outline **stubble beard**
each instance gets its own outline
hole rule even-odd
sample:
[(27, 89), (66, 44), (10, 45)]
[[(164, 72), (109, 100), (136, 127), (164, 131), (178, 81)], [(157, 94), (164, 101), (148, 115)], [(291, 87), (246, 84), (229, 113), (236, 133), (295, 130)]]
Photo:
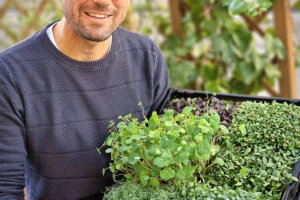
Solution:
[[(118, 14), (118, 12), (114, 10), (110, 12), (113, 14), (111, 17), (114, 17), (111, 25), (107, 28), (96, 34), (91, 30), (83, 23), (80, 20), (82, 13), (81, 11), (77, 21), (73, 23), (72, 19), (76, 19), (75, 18), (74, 14), (69, 15), (68, 11), (67, 13), (66, 11), (65, 16), (68, 22), (72, 28), (78, 35), (87, 40), (95, 42), (101, 42), (106, 40), (113, 34), (123, 21), (126, 15), (127, 11), (128, 10), (125, 10)], [(100, 31), (101, 27), (99, 27)]]
[(118, 28), (116, 27), (110, 27), (104, 30), (99, 34), (93, 34), (84, 24), (80, 24), (76, 27), (72, 25), (71, 25), (74, 30), (78, 35), (87, 40), (95, 42), (101, 42), (107, 40), (113, 33)]

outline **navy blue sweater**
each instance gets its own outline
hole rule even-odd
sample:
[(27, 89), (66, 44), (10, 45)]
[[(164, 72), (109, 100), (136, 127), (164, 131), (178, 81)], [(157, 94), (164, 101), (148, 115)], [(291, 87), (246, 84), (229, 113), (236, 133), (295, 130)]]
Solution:
[(133, 113), (134, 117), (142, 118), (142, 110), (138, 103), (142, 102), (148, 117), (154, 109), (160, 112), (166, 102), (166, 95), (168, 87), (168, 72), (166, 63), (159, 49), (151, 40), (144, 36), (130, 32), (120, 27), (113, 35), (111, 50), (102, 60), (88, 62), (82, 62), (71, 59), (56, 49), (47, 36), (47, 27), (31, 37), (0, 54), (0, 199), (24, 199), (23, 190), (25, 183), (29, 200), (41, 199), (66, 200), (86, 199), (100, 194), (106, 186), (112, 184), (112, 179), (110, 173), (102, 177), (102, 168), (107, 167), (110, 159), (108, 154), (104, 153), (100, 156), (95, 149), (103, 144), (109, 133), (107, 127), (112, 119), (117, 122), (117, 116)]

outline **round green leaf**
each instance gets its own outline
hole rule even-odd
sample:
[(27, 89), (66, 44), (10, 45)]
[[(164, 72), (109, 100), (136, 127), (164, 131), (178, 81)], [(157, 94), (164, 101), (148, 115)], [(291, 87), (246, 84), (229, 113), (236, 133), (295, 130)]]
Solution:
[(209, 160), (210, 156), (211, 147), (209, 143), (205, 141), (203, 141), (199, 143), (196, 149), (196, 154), (195, 152), (196, 157), (202, 160)]
[(160, 177), (164, 180), (168, 180), (175, 177), (175, 171), (173, 169), (169, 168), (166, 168), (161, 171), (160, 172)]
[(216, 158), (215, 163), (216, 163), (221, 166), (224, 166), (225, 163), (223, 159), (219, 158)]
[(143, 186), (146, 186), (148, 182), (149, 178), (149, 176), (147, 175), (141, 175), (140, 178), (140, 180)]
[(159, 183), (158, 179), (151, 177), (150, 176), (149, 181), (150, 185), (156, 187), (160, 185), (160, 181)]
[(187, 166), (183, 167), (184, 168), (178, 170), (176, 175), (179, 179), (184, 180), (184, 179), (188, 179), (193, 176), (193, 175), (195, 171), (195, 167), (191, 166)]

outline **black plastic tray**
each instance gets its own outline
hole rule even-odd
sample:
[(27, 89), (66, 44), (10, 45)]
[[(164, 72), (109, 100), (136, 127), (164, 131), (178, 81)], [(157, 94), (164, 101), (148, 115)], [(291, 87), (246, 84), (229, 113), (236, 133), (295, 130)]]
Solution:
[[(176, 89), (171, 88), (170, 87), (168, 96), (169, 100), (177, 98), (185, 98), (189, 97), (192, 98), (199, 97), (203, 98), (207, 97), (209, 98), (213, 96), (214, 96), (222, 100), (228, 100), (238, 102), (248, 101), (265, 102), (271, 103), (271, 102), (275, 101), (279, 103), (283, 103), (285, 102), (289, 104), (294, 104), (298, 106), (300, 106), (300, 99), (278, 98), (259, 96), (244, 95), (230, 94), (216, 93), (201, 91), (190, 90)], [(300, 159), (295, 165), (293, 169), (293, 173), (292, 173), (294, 177), (298, 177), (299, 181), (291, 183), (286, 186), (285, 190), (282, 195), (281, 200), (300, 200)]]
[(297, 177), (299, 180), (298, 182), (294, 182), (288, 185), (285, 190), (282, 196), (281, 200), (299, 200), (300, 198), (300, 159), (295, 165), (293, 169), (293, 176)]
[(175, 89), (171, 88), (170, 91), (170, 99), (177, 98), (192, 97), (190, 98), (197, 97), (202, 97), (202, 98), (214, 96), (218, 98), (223, 100), (242, 101), (247, 101), (266, 102), (270, 103), (274, 101), (275, 101), (279, 103), (283, 103), (285, 102), (289, 104), (294, 104), (298, 106), (300, 106), (300, 99), (279, 98), (278, 98), (259, 96), (244, 95), (230, 94), (216, 93), (199, 91), (191, 90)]

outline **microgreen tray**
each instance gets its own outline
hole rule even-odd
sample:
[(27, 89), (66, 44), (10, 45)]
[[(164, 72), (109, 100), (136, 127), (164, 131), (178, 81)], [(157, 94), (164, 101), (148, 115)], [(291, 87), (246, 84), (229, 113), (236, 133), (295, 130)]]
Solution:
[[(281, 200), (299, 200), (300, 198), (300, 181), (297, 182), (294, 182), (288, 185), (285, 190), (282, 196)], [(293, 169), (293, 176), (297, 177), (300, 180), (300, 159), (295, 165)]]
[[(271, 97), (255, 96), (246, 95), (228, 94), (216, 93), (200, 91), (191, 90), (175, 89), (171, 88), (170, 90), (169, 88), (169, 97), (168, 95), (169, 100), (171, 100), (177, 98), (197, 98), (195, 97), (208, 98), (215, 97), (221, 100), (225, 100), (237, 102), (251, 101), (272, 103), (274, 101), (281, 103), (293, 104), (299, 106), (300, 106), (300, 99), (278, 98)], [(281, 200), (300, 200), (300, 159), (295, 165), (293, 169), (293, 176), (298, 178), (299, 180), (298, 182), (294, 181), (294, 182), (287, 185), (283, 193), (282, 192)]]
[(170, 99), (176, 98), (191, 97), (191, 98), (196, 97), (202, 97), (202, 98), (214, 96), (222, 100), (242, 101), (249, 101), (266, 102), (270, 103), (274, 101), (274, 100), (279, 103), (281, 103), (285, 102), (289, 104), (294, 104), (298, 106), (300, 106), (300, 99), (279, 98), (269, 97), (258, 96), (244, 95), (230, 94), (216, 93), (199, 91), (191, 90), (175, 89), (171, 88), (169, 93), (170, 97)]

